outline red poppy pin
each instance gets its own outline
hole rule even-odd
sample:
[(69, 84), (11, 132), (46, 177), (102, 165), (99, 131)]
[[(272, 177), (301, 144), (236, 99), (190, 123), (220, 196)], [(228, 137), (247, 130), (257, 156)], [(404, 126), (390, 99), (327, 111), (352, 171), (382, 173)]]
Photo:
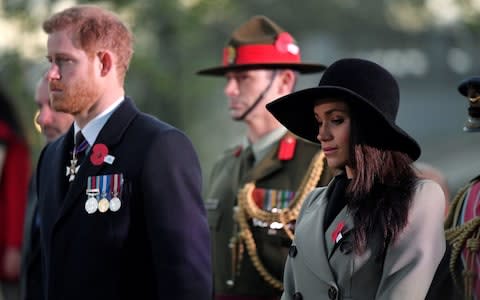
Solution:
[(343, 237), (342, 235), (342, 231), (345, 225), (346, 224), (342, 221), (343, 222), (338, 223), (336, 228), (332, 233), (332, 239), (334, 243), (336, 243), (340, 241)]
[(90, 160), (92, 164), (96, 166), (100, 165), (105, 161), (105, 157), (107, 156), (109, 151), (108, 150), (107, 146), (104, 144), (95, 144), (92, 149), (92, 153), (90, 157)]
[(233, 153), (233, 154), (235, 157), (239, 157), (243, 149), (244, 148), (240, 145), (236, 147)]

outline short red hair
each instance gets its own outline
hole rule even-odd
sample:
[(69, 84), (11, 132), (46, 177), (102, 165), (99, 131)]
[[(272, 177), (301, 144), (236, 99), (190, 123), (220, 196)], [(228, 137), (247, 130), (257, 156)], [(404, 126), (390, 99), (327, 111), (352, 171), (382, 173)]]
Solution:
[(71, 32), (74, 45), (91, 55), (98, 51), (103, 49), (112, 51), (115, 55), (117, 59), (116, 65), (119, 76), (119, 80), (123, 83), (133, 52), (133, 35), (127, 26), (122, 22), (118, 16), (111, 12), (98, 6), (88, 5), (77, 5), (57, 13), (53, 15), (42, 23), (43, 30), (48, 34), (58, 31), (67, 30)]

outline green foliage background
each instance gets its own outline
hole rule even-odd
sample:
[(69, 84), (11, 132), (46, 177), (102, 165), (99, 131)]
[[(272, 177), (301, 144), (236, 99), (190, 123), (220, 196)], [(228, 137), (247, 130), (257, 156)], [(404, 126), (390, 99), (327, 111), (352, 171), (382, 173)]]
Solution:
[[(446, 51), (452, 47), (460, 48), (475, 58), (478, 51), (479, 11), (473, 0), (453, 1), (460, 11), (454, 22), (440, 22), (442, 17), (431, 13), (432, 2), (440, 8), (445, 6), (446, 0), (385, 0), (381, 1), (339, 0), (241, 0), (113, 0), (108, 2), (82, 1), (78, 3), (94, 3), (112, 8), (131, 24), (136, 40), (135, 52), (126, 81), (126, 90), (141, 109), (184, 130), (191, 138), (198, 151), (207, 178), (213, 160), (226, 148), (234, 144), (242, 136), (243, 127), (228, 118), (226, 100), (222, 93), (224, 80), (200, 77), (194, 74), (198, 69), (219, 65), (223, 46), (232, 30), (253, 15), (264, 13), (292, 33), (303, 49), (303, 60), (328, 64), (341, 57), (368, 55), (381, 48), (418, 48), (424, 50), (431, 62), (429, 72), (417, 77), (401, 77), (401, 84), (412, 96), (400, 115), (407, 115), (425, 98), (439, 101), (437, 97), (459, 98), (454, 88), (459, 80), (478, 71), (478, 62), (474, 59), (466, 71), (454, 73), (445, 63)], [(36, 108), (33, 102), (34, 85), (47, 66), (45, 58), (45, 44), (39, 43), (29, 56), (22, 54), (30, 44), (7, 50), (0, 50), (0, 86), (8, 90), (21, 118), (32, 149), (32, 156), (34, 162), (44, 144), (42, 137), (34, 129), (32, 122)], [(20, 23), (21, 34), (28, 35), (39, 30), (43, 19), (67, 3), (50, 0), (2, 0), (0, 19)], [(422, 131), (422, 124), (400, 119), (425, 148), (423, 159), (446, 169), (444, 155), (437, 155), (438, 141), (433, 138), (437, 131)], [(432, 126), (442, 133), (449, 132), (453, 139), (458, 137), (453, 132), (459, 132), (466, 111), (464, 106), (456, 105), (455, 117), (458, 123)], [(317, 84), (318, 75), (301, 80), (299, 88)], [(417, 88), (428, 90), (419, 100), (415, 98)], [(452, 114), (452, 109), (446, 103), (439, 113)], [(436, 112), (436, 104), (425, 104)], [(431, 122), (442, 123), (443, 116)], [(474, 147), (480, 148), (477, 142)]]

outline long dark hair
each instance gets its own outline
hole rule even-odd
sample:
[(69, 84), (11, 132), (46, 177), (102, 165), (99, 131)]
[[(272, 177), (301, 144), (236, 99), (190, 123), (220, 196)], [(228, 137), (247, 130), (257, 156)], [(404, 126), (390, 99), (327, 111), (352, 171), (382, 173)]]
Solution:
[(366, 248), (369, 238), (376, 234), (380, 234), (383, 238), (383, 243), (378, 250), (377, 255), (382, 255), (389, 243), (395, 241), (408, 222), (408, 214), (414, 191), (418, 179), (412, 167), (412, 159), (405, 153), (389, 148), (388, 138), (379, 126), (378, 122), (367, 113), (351, 105), (351, 140), (349, 165), (354, 169), (354, 176), (347, 188), (348, 209), (352, 213), (355, 225), (354, 232), (355, 250), (361, 254)]

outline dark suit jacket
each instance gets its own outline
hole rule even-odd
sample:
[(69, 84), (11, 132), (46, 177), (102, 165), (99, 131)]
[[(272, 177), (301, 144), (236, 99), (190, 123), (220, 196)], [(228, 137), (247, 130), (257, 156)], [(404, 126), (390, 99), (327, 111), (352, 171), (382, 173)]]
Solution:
[[(93, 165), (88, 154), (73, 182), (68, 186), (65, 171), (73, 141), (73, 128), (64, 136), (45, 148), (39, 160), (37, 182), (41, 223), (41, 246), (46, 299), (92, 300), (97, 299), (208, 299), (211, 294), (211, 274), (210, 241), (206, 216), (201, 194), (201, 173), (198, 160), (191, 143), (185, 135), (171, 126), (138, 111), (130, 99), (126, 99), (114, 112), (97, 137), (96, 144), (103, 143), (115, 159), (112, 164), (104, 163), (98, 166)], [(87, 181), (88, 176), (122, 173), (124, 180), (121, 197), (122, 205), (119, 211), (88, 214), (85, 209)]]

